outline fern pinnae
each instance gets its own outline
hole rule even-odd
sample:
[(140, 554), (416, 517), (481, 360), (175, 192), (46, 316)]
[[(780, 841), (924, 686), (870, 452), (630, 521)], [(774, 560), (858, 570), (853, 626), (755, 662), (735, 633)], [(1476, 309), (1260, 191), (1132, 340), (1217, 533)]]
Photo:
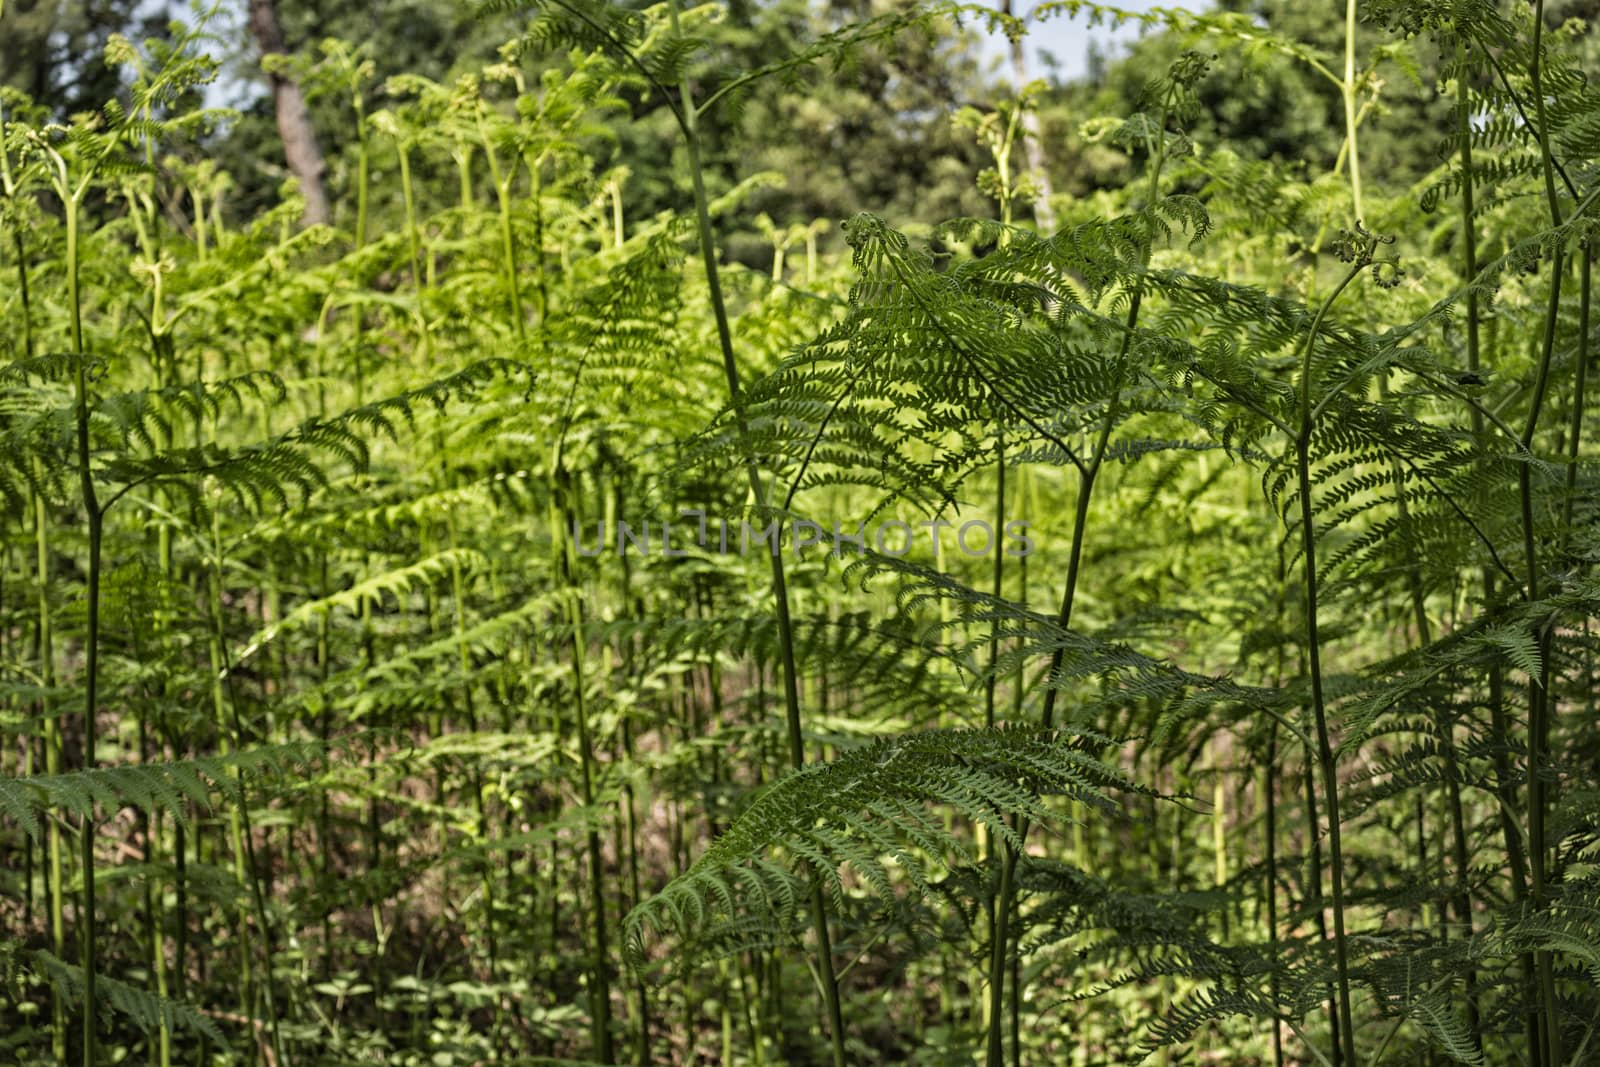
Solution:
[[(189, 1005), (161, 998), (107, 975), (99, 975), (96, 983), (104, 993), (103, 1007), (126, 1016), (143, 1031), (188, 1029), (220, 1044), (227, 1043), (221, 1031), (212, 1020)], [(51, 953), (40, 950), (32, 954), (36, 968), (49, 977), (59, 994), (70, 1000), (85, 1001), (89, 988), (87, 977), (81, 968), (64, 962)]]
[(260, 777), (304, 768), (325, 757), (320, 747), (303, 741), (240, 750), (225, 756), (103, 767), (32, 777), (0, 779), (6, 813), (32, 836), (40, 834), (39, 816), (57, 807), (79, 816), (98, 808), (110, 812), (127, 805), (149, 814), (169, 815), (185, 825), (190, 825), (187, 805), (210, 809), (214, 793), (235, 794), (241, 776)]
[[(1096, 803), (1110, 802), (1102, 785), (1123, 789), (1128, 784), (1109, 768), (1069, 746), (1070, 735), (1019, 726), (991, 731), (933, 731), (855, 749), (829, 763), (808, 765), (766, 788), (686, 874), (629, 914), (627, 925), (635, 959), (641, 958), (643, 934), (651, 930), (691, 935), (704, 924), (712, 901), (731, 909), (739, 899), (737, 885), (772, 886), (765, 857), (772, 849), (789, 849), (838, 894), (842, 886), (834, 869), (843, 861), (861, 874), (882, 894), (892, 890), (877, 856), (888, 854), (922, 886), (932, 885), (926, 868), (944, 853), (971, 860), (964, 845), (929, 818), (905, 819), (927, 801), (951, 805), (966, 817), (986, 825), (998, 839), (1019, 843), (1006, 819), (1017, 815), (1044, 816), (1032, 792), (1065, 793)], [(917, 853), (895, 843), (903, 838)]]

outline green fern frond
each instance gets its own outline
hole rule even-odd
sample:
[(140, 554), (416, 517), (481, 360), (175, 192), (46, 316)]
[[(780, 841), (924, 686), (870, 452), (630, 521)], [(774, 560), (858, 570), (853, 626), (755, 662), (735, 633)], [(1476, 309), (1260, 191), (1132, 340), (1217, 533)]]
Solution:
[[(95, 976), (98, 1005), (126, 1017), (144, 1033), (149, 1034), (165, 1029), (170, 1031), (187, 1030), (223, 1046), (227, 1045), (227, 1039), (212, 1020), (187, 1004), (165, 998), (100, 972)], [(59, 992), (71, 1002), (81, 1002), (83, 994), (82, 968), (62, 961), (45, 950), (35, 950), (31, 955), (36, 971), (46, 977)]]
[(147, 814), (164, 814), (186, 824), (188, 804), (209, 809), (214, 793), (236, 795), (242, 781), (273, 775), (282, 775), (308, 767), (323, 756), (323, 747), (313, 742), (296, 742), (245, 749), (223, 756), (110, 767), (57, 774), (0, 779), (0, 812), (21, 826), (30, 837), (38, 839), (41, 831), (39, 816), (56, 808), (81, 817), (97, 811), (110, 812), (130, 806)]
[(735, 914), (749, 908), (784, 924), (805, 896), (795, 883), (802, 877), (820, 878), (837, 900), (847, 892), (840, 868), (848, 865), (880, 899), (894, 896), (897, 871), (917, 890), (926, 894), (938, 867), (948, 869), (949, 857), (970, 863), (967, 846), (924, 813), (925, 805), (939, 804), (985, 827), (999, 840), (1016, 841), (1009, 818), (1055, 821), (1037, 797), (1041, 794), (1065, 795), (1094, 806), (1110, 806), (1112, 793), (1129, 786), (1118, 773), (1081, 749), (1075, 734), (1021, 727), (980, 730), (938, 730), (870, 744), (829, 761), (795, 771), (763, 790), (693, 866), (649, 899), (638, 904), (627, 918), (630, 959), (640, 967), (645, 957), (644, 937), (650, 930), (692, 938), (716, 913)]

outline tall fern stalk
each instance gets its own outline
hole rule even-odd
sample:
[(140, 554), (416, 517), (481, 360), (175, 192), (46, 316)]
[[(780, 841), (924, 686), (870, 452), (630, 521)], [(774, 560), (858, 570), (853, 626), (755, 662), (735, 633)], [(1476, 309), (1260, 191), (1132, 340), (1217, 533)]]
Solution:
[[(40, 680), (47, 694), (55, 687), (55, 648), (50, 597), (51, 554), (47, 502), (39, 487), (43, 482), (42, 462), (35, 456), (30, 461), (33, 485), (29, 492), (37, 589), (36, 645)], [(0, 100), (0, 187), (12, 212), (11, 236), (16, 259), (17, 283), (22, 312), (23, 355), (31, 361), (36, 354), (28, 262), (21, 210), (21, 185), (11, 163), (4, 105)], [(59, 818), (51, 818), (47, 829), (45, 881), (51, 948), (56, 958), (65, 958), (63, 848)], [(46, 694), (38, 703), (44, 719), (43, 743), (46, 774), (54, 776), (61, 773), (61, 720)], [(51, 997), (51, 1052), (58, 1063), (67, 1061), (67, 1013), (64, 992), (53, 989)]]
[[(1477, 273), (1477, 240), (1472, 165), (1471, 110), (1465, 38), (1457, 27), (1456, 32), (1455, 61), (1457, 69), (1455, 117), (1461, 175), (1460, 220), (1462, 255), (1461, 274), (1468, 287), (1465, 303), (1467, 373), (1481, 373), (1478, 295), (1474, 286)], [(1475, 933), (1471, 892), (1468, 887), (1469, 859), (1459, 777), (1453, 772), (1448, 786), (1452, 820), (1452, 843), (1461, 888), (1456, 899), (1457, 920), (1469, 942)], [(1509, 821), (1508, 770), (1503, 746), (1505, 737), (1501, 730), (1503, 707), (1491, 707), (1491, 727), (1503, 742), (1496, 750), (1494, 775), (1496, 788), (1503, 801), (1499, 823), (1505, 832), (1508, 855), (1514, 856), (1515, 832)], [(1468, 1012), (1475, 1031), (1481, 1022), (1475, 970), (1467, 973)], [(1481, 446), (1485, 429), (1483, 415), (1474, 407), (1470, 412), (1470, 424), (1474, 438)], [(1486, 565), (1481, 572), (1486, 604), (1494, 602), (1493, 569)], [(1441, 723), (1454, 762), (1454, 724), (1445, 717)]]
[[(1540, 652), (1538, 674), (1530, 674), (1528, 693), (1528, 847), (1531, 863), (1531, 895), (1535, 907), (1547, 905), (1547, 775), (1554, 773), (1549, 761), (1549, 722), (1552, 710), (1550, 693), (1551, 621), (1535, 623), (1533, 639)], [(1565, 244), (1559, 240), (1551, 251), (1549, 297), (1532, 398), (1520, 443), (1525, 456), (1531, 455), (1550, 378), (1561, 302)], [(1546, 196), (1553, 227), (1559, 227), (1563, 221), (1550, 144), (1550, 126), (1542, 77), (1544, 1), (1534, 0), (1530, 77), (1537, 118), (1537, 135)], [(1552, 960), (1548, 949), (1534, 954), (1539, 996), (1536, 1017), (1542, 1021), (1542, 1062), (1553, 1065), (1564, 1064)], [(1540, 597), (1540, 566), (1534, 510), (1531, 462), (1523, 461), (1518, 466), (1527, 598), (1531, 603)]]
[[(75, 185), (71, 182), (66, 160), (52, 151), (56, 172), (54, 186), (63, 203), (66, 243), (66, 280), (74, 374), (74, 434), (81, 499), (87, 528), (85, 664), (82, 769), (92, 771), (96, 764), (99, 663), (101, 557), (104, 516), (97, 497), (92, 464), (87, 357), (83, 336), (82, 297), (79, 287), (79, 230), (82, 201), (89, 188), (92, 169)], [(79, 931), (83, 990), (82, 1061), (85, 1067), (95, 1067), (98, 1062), (96, 968), (98, 959), (94, 843), (96, 828), (93, 806), (88, 807), (80, 820), (80, 871), (83, 887)]]
[[(1482, 372), (1479, 296), (1475, 285), (1478, 272), (1477, 231), (1471, 121), (1471, 99), (1468, 85), (1467, 48), (1463, 28), (1457, 27), (1457, 131), (1461, 185), (1462, 278), (1466, 284), (1466, 366), (1468, 373), (1477, 376)], [(1492, 762), (1499, 823), (1506, 852), (1512, 898), (1520, 906), (1527, 897), (1527, 866), (1521, 829), (1516, 823), (1516, 791), (1508, 752), (1512, 737), (1505, 702), (1502, 665), (1497, 661), (1489, 664), (1487, 697), (1491, 735), (1496, 740)], [(1486, 563), (1481, 570), (1484, 605), (1493, 606), (1498, 598), (1495, 567)], [(1486, 424), (1481, 408), (1474, 404), (1470, 411), (1470, 426), (1480, 448), (1485, 446)], [(1529, 1018), (1530, 1053), (1537, 1056), (1537, 1020)], [(1532, 956), (1524, 953), (1524, 967), (1532, 977)]]
[[(749, 436), (728, 314), (722, 291), (717, 254), (704, 180), (701, 143), (698, 128), (698, 110), (687, 70), (680, 81), (680, 120), (688, 155), (694, 194), (697, 231), (728, 392), (744, 454), (749, 491), (759, 516), (767, 517), (770, 499)], [(790, 767), (797, 770), (806, 765), (789, 593), (779, 537), (775, 537), (769, 555), (773, 605), (776, 617)], [(829, 1031), (830, 1049), (834, 1067), (845, 1067), (844, 1022), (828, 924), (828, 914), (822, 882), (815, 880), (810, 893), (810, 915), (816, 943), (817, 976), (821, 984)], [(679, 2), (671, 0), (670, 8), (674, 32), (679, 32)]]
[[(586, 692), (585, 669), (586, 642), (583, 597), (575, 570), (575, 546), (565, 533), (578, 527), (571, 499), (573, 492), (558, 450), (552, 457), (551, 486), (551, 514), (560, 583), (564, 588), (565, 621), (571, 632), (570, 643), (571, 671), (574, 696), (573, 714), (578, 734), (580, 765), (580, 798), (586, 809), (594, 805), (598, 771)], [(595, 1057), (599, 1063), (613, 1063), (613, 1046), (610, 1024), (609, 934), (604, 891), (606, 884), (598, 827), (589, 826), (585, 838), (589, 885), (589, 908), (592, 925), (591, 998)]]
[(1337, 1029), (1340, 1047), (1350, 1067), (1359, 1064), (1351, 1012), (1349, 947), (1345, 924), (1344, 870), (1338, 772), (1328, 723), (1321, 658), (1316, 539), (1309, 455), (1317, 417), (1312, 403), (1313, 351), (1322, 320), (1348, 286), (1370, 265), (1374, 240), (1366, 237), (1364, 247), (1356, 251), (1352, 267), (1318, 308), (1303, 344), (1299, 398), (1299, 427), (1293, 441), (1298, 489), (1303, 564), (1305, 631), (1317, 758), (1327, 819), (1337, 994)]
[(1364, 224), (1362, 209), (1363, 202), (1358, 143), (1359, 116), (1356, 98), (1356, 46), (1357, 0), (1346, 0), (1343, 77), (1339, 84), (1346, 129), (1346, 158), (1351, 189), (1356, 211), (1355, 222)]
[[(1143, 280), (1135, 281), (1111, 375), (1111, 392), (1105, 413), (1097, 429), (1093, 448), (1086, 460), (1068, 451), (1068, 456), (1078, 472), (1077, 491), (1066, 577), (1056, 627), (1062, 634), (1070, 631), (1082, 562), (1094, 486), (1105, 461), (1112, 434), (1121, 413), (1122, 393), (1130, 352), (1144, 297)], [(1002, 862), (991, 940), (989, 966), (989, 1023), (986, 1042), (986, 1067), (1003, 1067), (1004, 1054), (1003, 1023), (1012, 920), (1016, 905), (1016, 869), (1021, 849), (1008, 843)], [(1167, 126), (1184, 86), (1175, 78), (1164, 85), (1154, 134), (1146, 138), (1147, 170), (1146, 211), (1154, 211), (1160, 195), (1161, 176), (1167, 159)], [(1041, 724), (1046, 731), (1055, 727), (1055, 707), (1060, 689), (1065, 646), (1060, 644), (1052, 654), (1045, 679)], [(1146, 238), (1139, 250), (1140, 270), (1150, 261), (1151, 242)], [(1018, 841), (1025, 845), (1029, 824), (1020, 819), (1015, 831)], [(1012, 1000), (1020, 1000), (1021, 988), (1012, 988)]]

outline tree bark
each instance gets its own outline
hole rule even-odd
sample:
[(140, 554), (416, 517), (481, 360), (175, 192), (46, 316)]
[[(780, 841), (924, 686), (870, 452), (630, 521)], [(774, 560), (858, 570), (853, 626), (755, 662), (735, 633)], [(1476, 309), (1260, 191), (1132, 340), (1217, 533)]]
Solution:
[[(1040, 122), (1036, 112), (1030, 110), (1022, 115), (1023, 145), (1029, 171), (1037, 192), (1032, 206), (1037, 229), (1043, 235), (1052, 235), (1056, 229), (1056, 218), (1050, 200), (1053, 192), (1043, 149)], [(1019, 96), (1029, 81), (1024, 36), (1009, 40), (1012, 88)], [(1002, 11), (1010, 16), (1016, 14), (1014, 0), (1002, 0)], [(1016, 16), (1025, 20), (1026, 16)]]
[[(300, 87), (292, 78), (282, 73), (269, 72), (278, 131), (282, 142), (288, 167), (297, 180), (305, 202), (303, 220), (306, 226), (327, 223), (330, 217), (330, 206), (323, 178), (325, 165)], [(251, 32), (263, 56), (287, 53), (275, 0), (249, 0), (249, 21)]]

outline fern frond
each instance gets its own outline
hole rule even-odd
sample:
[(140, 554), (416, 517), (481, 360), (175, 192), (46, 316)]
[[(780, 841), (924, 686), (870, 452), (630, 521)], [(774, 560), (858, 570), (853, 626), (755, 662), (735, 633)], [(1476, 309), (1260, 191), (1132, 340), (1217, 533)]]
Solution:
[(312, 742), (296, 742), (245, 749), (223, 756), (98, 768), (61, 774), (0, 778), (0, 812), (19, 824), (32, 838), (40, 838), (39, 816), (55, 808), (83, 817), (98, 809), (106, 814), (122, 807), (133, 807), (147, 814), (165, 814), (187, 825), (187, 804), (209, 809), (214, 792), (235, 795), (242, 781), (302, 770), (323, 756), (323, 746)]
[(1017, 727), (982, 730), (937, 730), (867, 745), (826, 763), (808, 765), (764, 789), (694, 865), (654, 896), (638, 904), (626, 918), (630, 957), (636, 967), (645, 962), (644, 936), (651, 930), (691, 938), (717, 913), (734, 914), (749, 908), (783, 925), (804, 896), (796, 882), (803, 877), (819, 878), (837, 899), (846, 892), (840, 868), (848, 865), (882, 899), (895, 894), (892, 870), (902, 872), (918, 891), (927, 892), (937, 866), (948, 868), (949, 856), (970, 863), (967, 846), (921, 813), (925, 805), (937, 804), (988, 828), (996, 839), (1016, 842), (1009, 818), (1055, 821), (1038, 799), (1039, 794), (1066, 795), (1096, 807), (1110, 807), (1112, 793), (1131, 786), (1114, 770), (1082, 750), (1074, 733)]

